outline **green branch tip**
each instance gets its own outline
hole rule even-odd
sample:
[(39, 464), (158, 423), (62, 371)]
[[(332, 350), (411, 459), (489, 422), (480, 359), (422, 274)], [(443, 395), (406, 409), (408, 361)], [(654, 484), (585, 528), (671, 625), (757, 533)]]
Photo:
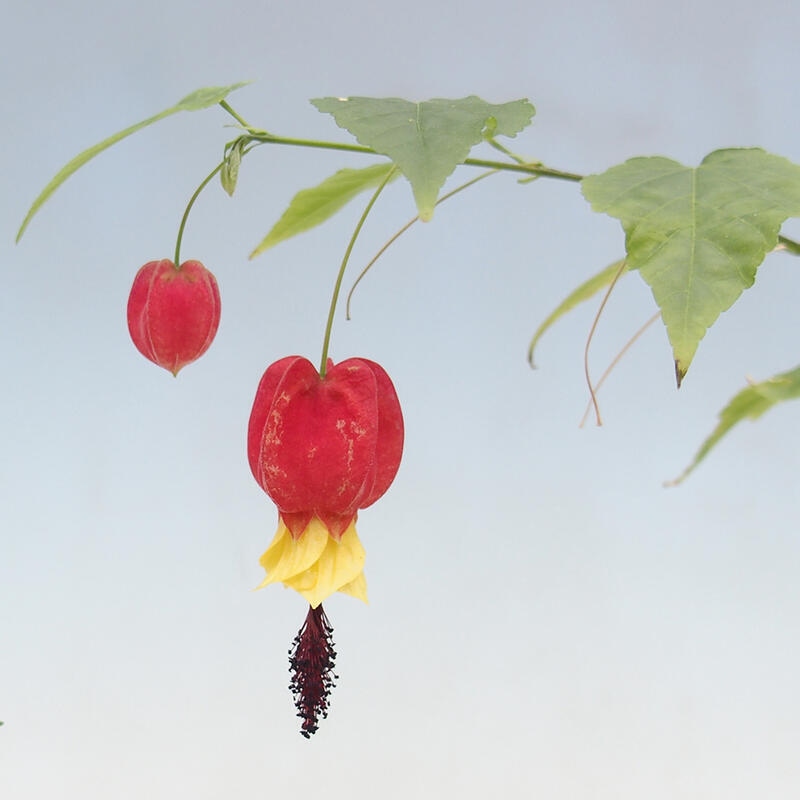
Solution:
[(196, 90), (183, 98), (176, 104), (142, 121), (123, 129), (80, 153), (72, 159), (53, 177), (36, 198), (27, 213), (17, 233), (15, 243), (19, 242), (33, 217), (41, 207), (64, 182), (79, 169), (105, 150), (133, 134), (149, 126), (178, 112), (201, 110), (219, 104), (231, 92), (247, 84), (249, 82), (241, 82), (223, 87), (207, 87)]

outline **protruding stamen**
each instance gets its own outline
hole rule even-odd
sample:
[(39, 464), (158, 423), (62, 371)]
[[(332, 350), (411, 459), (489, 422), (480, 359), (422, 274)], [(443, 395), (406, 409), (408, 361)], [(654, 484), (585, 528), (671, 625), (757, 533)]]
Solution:
[(290, 687), (299, 717), (304, 720), (300, 731), (303, 736), (308, 738), (317, 731), (320, 717), (326, 718), (329, 706), (329, 697), (338, 677), (334, 672), (336, 654), (332, 637), (333, 629), (320, 603), (316, 608), (310, 607), (304, 624), (293, 641), (289, 656), (291, 678)]

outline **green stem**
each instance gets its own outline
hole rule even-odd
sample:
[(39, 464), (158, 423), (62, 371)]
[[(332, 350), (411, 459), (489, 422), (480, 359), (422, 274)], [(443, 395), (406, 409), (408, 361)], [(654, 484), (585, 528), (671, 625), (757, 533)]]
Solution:
[(527, 162), (522, 157), (514, 153), (493, 138), (490, 138), (486, 140), (489, 145), (495, 149), (513, 159), (517, 164), (524, 164)]
[[(507, 162), (468, 158), (462, 163), (468, 166), (515, 172), (536, 176), (579, 182), (583, 179), (583, 175), (549, 168), (537, 163), (511, 163)], [(373, 155), (383, 155), (368, 147), (360, 145), (332, 142), (321, 140), (314, 140), (275, 136), (269, 134), (251, 133), (250, 138), (254, 142), (333, 150)]]
[(469, 158), (463, 162), (465, 165), (493, 169), (524, 173), (536, 176), (547, 177), (575, 182), (579, 182), (583, 180), (583, 176), (579, 174), (549, 168), (537, 163), (527, 164), (510, 164), (506, 162), (499, 162), (490, 160), (476, 159)]
[(354, 144), (332, 142), (324, 140), (316, 140), (268, 135), (254, 134), (252, 138), (260, 143), (278, 144), (303, 147), (334, 150), (367, 154), (378, 154), (373, 149), (365, 146)]
[(335, 283), (325, 330), (319, 372), (321, 377), (325, 378), (329, 348), (333, 322), (337, 303), (343, 280), (344, 275), (349, 259), (358, 236), (370, 212), (381, 193), (392, 177), (396, 169), (394, 166), (388, 173), (372, 195), (359, 220), (350, 239), (341, 264)]
[(226, 99), (219, 102), (220, 107), (232, 116), (240, 125), (246, 129), (250, 129), (252, 127), (227, 103)]
[[(225, 99), (218, 104), (247, 130), (249, 140), (255, 144), (275, 144), (376, 155), (384, 155), (367, 146), (318, 140), (276, 136), (266, 131), (254, 128), (247, 123), (230, 105)], [(531, 164), (510, 151), (492, 137), (487, 140), (490, 145), (517, 163), (468, 158), (463, 163), (468, 166), (524, 173), (530, 175), (579, 182), (583, 179), (583, 175), (549, 168), (537, 162)]]
[(184, 213), (180, 224), (176, 242), (174, 264), (176, 269), (180, 269), (180, 250), (184, 231), (190, 211), (201, 192), (222, 168), (225, 162), (221, 161), (215, 168), (199, 185), (190, 199)]

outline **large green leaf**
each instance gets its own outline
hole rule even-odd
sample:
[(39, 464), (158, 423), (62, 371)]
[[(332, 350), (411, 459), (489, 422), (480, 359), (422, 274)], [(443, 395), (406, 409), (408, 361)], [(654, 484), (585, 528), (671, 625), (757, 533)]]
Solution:
[(693, 460), (680, 476), (668, 485), (676, 485), (687, 477), (729, 430), (745, 418), (756, 419), (780, 402), (800, 398), (800, 366), (792, 370), (775, 376), (765, 381), (751, 385), (739, 392), (720, 413), (720, 421), (714, 430), (701, 446)]
[[(384, 162), (360, 169), (341, 169), (317, 186), (299, 191), (292, 199), (289, 206), (258, 246), (249, 255), (253, 258), (276, 244), (312, 228), (324, 222), (364, 190), (379, 186), (394, 167), (391, 162)], [(400, 174), (395, 170), (395, 176), (390, 176), (389, 180)]]
[(529, 124), (535, 112), (534, 107), (525, 99), (496, 105), (471, 96), (456, 100), (438, 99), (415, 103), (397, 98), (380, 99), (361, 97), (315, 99), (311, 101), (319, 111), (332, 114), (339, 126), (353, 134), (359, 142), (392, 159), (411, 184), (420, 217), (424, 221), (430, 220), (440, 190), (448, 176), (467, 158), (472, 147), (482, 141), (485, 130), (493, 135), (514, 136)]
[(155, 115), (124, 129), (82, 152), (67, 163), (45, 187), (34, 201), (20, 227), (16, 239), (18, 243), (30, 221), (40, 208), (59, 187), (63, 183), (77, 170), (103, 151), (125, 138), (152, 124), (181, 111), (194, 111), (203, 109), (219, 103), (231, 92), (245, 85), (248, 82), (241, 82), (224, 87), (208, 87), (197, 90), (186, 96), (176, 104)]
[(599, 175), (584, 177), (582, 191), (593, 208), (620, 219), (626, 234), (628, 269), (638, 269), (651, 288), (662, 315), (673, 350), (678, 386), (686, 373), (701, 339), (719, 315), (733, 304), (743, 291), (754, 283), (757, 267), (777, 243), (780, 226), (789, 217), (800, 216), (800, 166), (756, 148), (720, 150), (710, 153), (696, 169), (662, 157), (634, 158)]
[(535, 348), (543, 334), (559, 319), (578, 305), (588, 300), (604, 288), (610, 285), (621, 271), (628, 271), (624, 259), (613, 263), (580, 285), (567, 296), (548, 316), (538, 327), (531, 340), (528, 350), (528, 360), (531, 366), (535, 368), (534, 355)]

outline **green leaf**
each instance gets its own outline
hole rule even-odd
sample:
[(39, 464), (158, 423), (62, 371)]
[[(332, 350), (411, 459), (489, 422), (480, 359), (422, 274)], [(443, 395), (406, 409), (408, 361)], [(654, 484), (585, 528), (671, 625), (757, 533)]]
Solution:
[[(294, 196), (285, 212), (265, 237), (250, 255), (251, 259), (282, 241), (304, 232), (322, 223), (332, 216), (364, 190), (379, 186), (393, 168), (392, 162), (384, 162), (364, 168), (340, 170), (317, 186), (312, 188), (302, 190)], [(390, 181), (399, 174), (396, 170)]]
[(186, 96), (181, 100), (172, 108), (168, 110), (168, 113), (173, 113), (179, 111), (195, 111), (204, 109), (217, 104), (226, 98), (229, 93), (248, 84), (248, 80), (223, 87), (207, 87), (199, 89)]
[(424, 221), (430, 220), (441, 187), (457, 166), (466, 160), (472, 147), (482, 141), (487, 125), (495, 134), (513, 137), (529, 124), (535, 112), (534, 107), (525, 99), (497, 105), (488, 103), (474, 96), (454, 100), (438, 99), (415, 103), (397, 98), (380, 99), (361, 97), (315, 99), (311, 101), (319, 111), (332, 114), (338, 125), (353, 134), (359, 142), (392, 159), (411, 184), (420, 217)]
[(789, 217), (800, 216), (800, 166), (756, 148), (720, 150), (710, 153), (696, 169), (662, 157), (634, 158), (599, 175), (587, 176), (582, 182), (582, 191), (594, 210), (604, 212), (621, 220), (625, 233), (629, 269), (638, 269), (651, 288), (662, 315), (673, 351), (679, 386), (707, 329), (755, 280), (757, 267), (776, 245), (781, 224)]
[(194, 111), (204, 109), (221, 101), (232, 91), (244, 86), (247, 82), (241, 82), (225, 87), (209, 87), (198, 90), (185, 97), (175, 105), (157, 114), (127, 128), (94, 145), (73, 158), (58, 172), (37, 197), (28, 211), (17, 233), (16, 242), (20, 240), (32, 218), (53, 193), (75, 172), (96, 156), (118, 142), (152, 124), (181, 111)]
[(729, 430), (745, 418), (756, 419), (780, 402), (800, 398), (800, 366), (790, 371), (780, 374), (760, 383), (753, 384), (739, 392), (719, 414), (720, 421), (715, 429), (702, 445), (691, 463), (677, 479), (670, 481), (667, 485), (677, 485), (687, 477)]
[(624, 259), (613, 263), (573, 290), (539, 326), (531, 340), (528, 350), (528, 360), (532, 368), (535, 368), (534, 357), (534, 350), (542, 335), (560, 318), (581, 303), (588, 300), (604, 288), (611, 284), (625, 263)]

